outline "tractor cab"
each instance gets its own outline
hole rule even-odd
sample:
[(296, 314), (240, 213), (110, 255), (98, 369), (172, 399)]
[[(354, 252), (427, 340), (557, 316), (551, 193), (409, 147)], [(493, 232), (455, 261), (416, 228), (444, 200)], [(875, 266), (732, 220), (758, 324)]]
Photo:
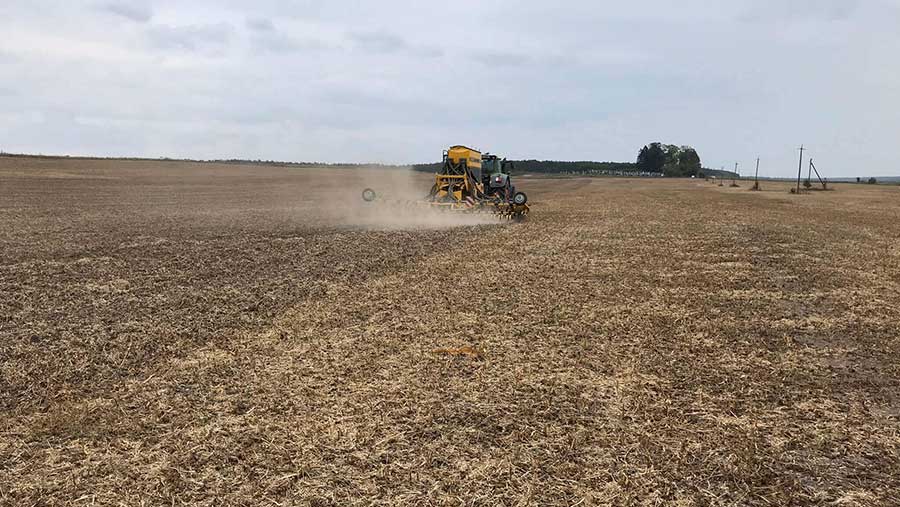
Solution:
[(513, 204), (523, 205), (527, 202), (527, 198), (524, 193), (515, 191), (515, 187), (512, 185), (510, 176), (514, 168), (513, 162), (505, 159), (500, 159), (498, 156), (487, 153), (482, 156), (482, 182), (485, 193), (487, 196)]
[(514, 168), (513, 162), (505, 159), (501, 159), (497, 156), (488, 153), (482, 156), (482, 163), (481, 165), (483, 174), (488, 175), (503, 174), (509, 176)]

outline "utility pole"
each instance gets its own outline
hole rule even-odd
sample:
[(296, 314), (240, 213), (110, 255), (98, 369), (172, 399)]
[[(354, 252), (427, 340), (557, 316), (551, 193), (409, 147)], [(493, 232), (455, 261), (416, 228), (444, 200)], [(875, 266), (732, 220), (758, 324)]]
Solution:
[(755, 177), (755, 183), (754, 188), (759, 191), (759, 182), (758, 180), (759, 174), (760, 158), (758, 157), (756, 166)]
[(803, 145), (799, 148), (800, 154), (800, 159), (798, 169), (797, 186), (796, 191), (799, 196), (800, 193), (800, 184), (802, 172), (803, 158), (803, 153), (805, 149)]
[(735, 164), (735, 174), (737, 174), (738, 179), (740, 179), (740, 175), (738, 171), (739, 164), (737, 161)]

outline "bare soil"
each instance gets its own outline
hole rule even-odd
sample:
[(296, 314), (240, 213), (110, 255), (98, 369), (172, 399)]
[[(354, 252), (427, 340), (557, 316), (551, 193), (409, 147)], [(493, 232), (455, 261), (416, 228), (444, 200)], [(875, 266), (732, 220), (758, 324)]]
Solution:
[(534, 211), (526, 223), (457, 222), (424, 218), (415, 211), (360, 208), (359, 192), (367, 185), (389, 194), (400, 187), (428, 189), (429, 177), (400, 171), (0, 157), (0, 505), (900, 505), (900, 188), (837, 184), (837, 191), (791, 196), (786, 184), (766, 183), (761, 193), (694, 180), (565, 179), (521, 178)]

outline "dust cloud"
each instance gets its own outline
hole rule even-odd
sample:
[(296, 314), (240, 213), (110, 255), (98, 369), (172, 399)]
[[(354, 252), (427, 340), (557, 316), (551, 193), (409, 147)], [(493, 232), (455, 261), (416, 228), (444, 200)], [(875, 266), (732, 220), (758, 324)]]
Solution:
[[(340, 206), (332, 207), (332, 218), (342, 225), (378, 230), (443, 229), (464, 226), (487, 225), (496, 225), (501, 222), (496, 216), (485, 214), (454, 213), (431, 208), (415, 203), (424, 199), (434, 182), (433, 174), (414, 171), (410, 168), (389, 169), (377, 168), (366, 168), (356, 170), (340, 200)], [(374, 202), (366, 202), (362, 197), (362, 191), (367, 188), (374, 190), (378, 196)]]

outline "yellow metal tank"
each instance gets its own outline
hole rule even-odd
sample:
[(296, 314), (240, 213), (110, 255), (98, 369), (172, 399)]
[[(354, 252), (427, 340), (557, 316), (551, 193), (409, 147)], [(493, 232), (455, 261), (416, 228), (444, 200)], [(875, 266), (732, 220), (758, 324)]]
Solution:
[(471, 169), (481, 169), (481, 165), (482, 157), (480, 152), (464, 146), (458, 145), (451, 147), (448, 151), (448, 159), (454, 164), (458, 164), (464, 160), (467, 162), (467, 166)]

